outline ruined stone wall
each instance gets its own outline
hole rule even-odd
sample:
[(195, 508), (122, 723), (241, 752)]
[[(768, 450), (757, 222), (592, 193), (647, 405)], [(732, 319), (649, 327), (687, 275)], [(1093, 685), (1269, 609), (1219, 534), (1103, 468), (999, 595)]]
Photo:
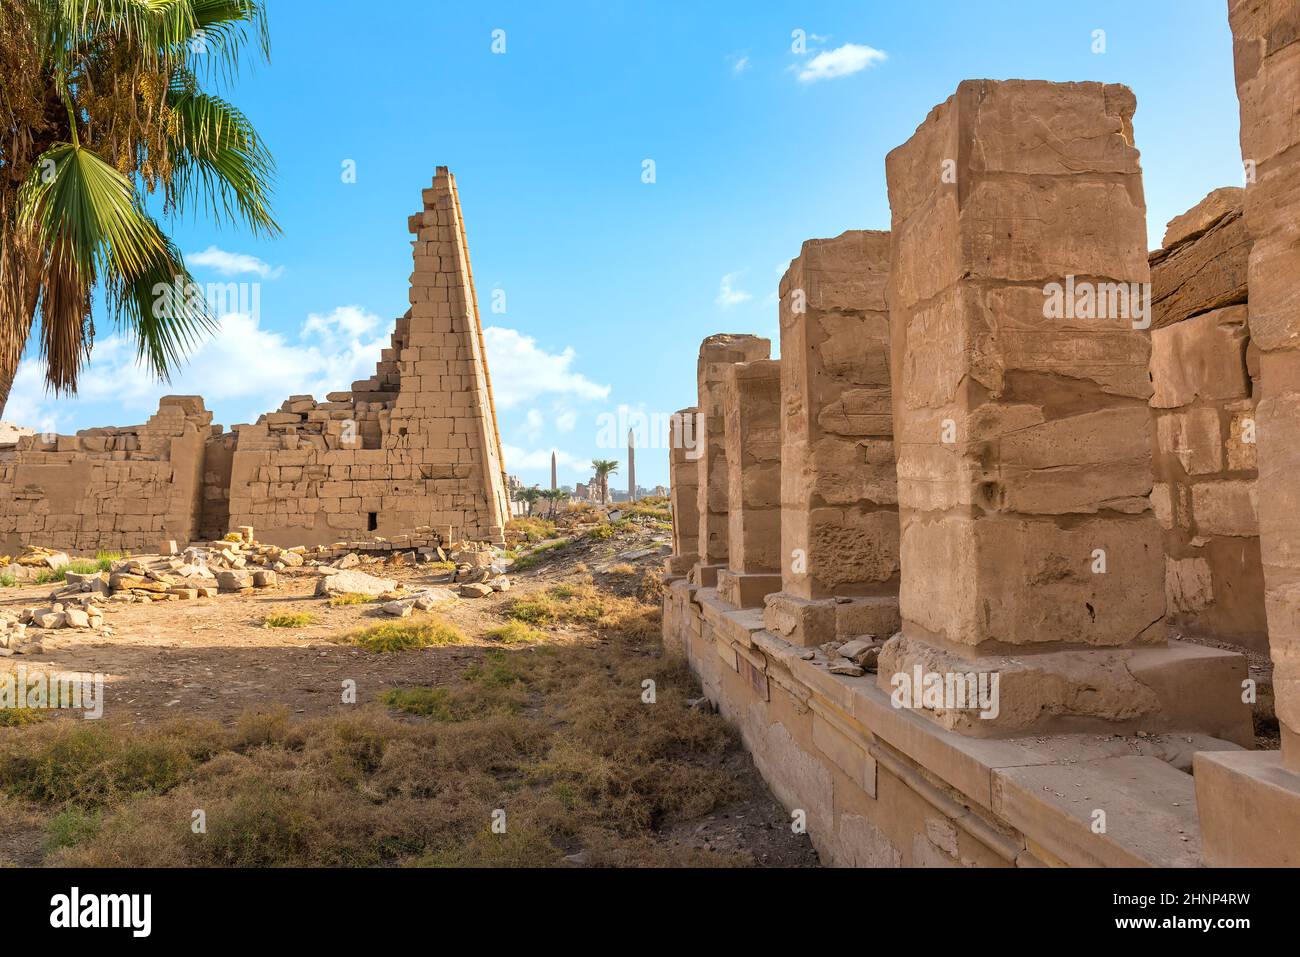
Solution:
[(201, 397), (169, 396), (162, 398), (157, 412), (144, 425), (83, 430), (72, 436), (23, 435), (15, 445), (0, 450), (0, 553), (16, 554), (26, 543), (83, 553), (107, 550), (154, 551), (162, 540), (188, 541), (196, 536), (204, 501), (204, 450), (213, 428)]
[(423, 210), (407, 221), (414, 240), (409, 312), (397, 321), (388, 349), (383, 350), (374, 375), (320, 401), (305, 395), (290, 396), (278, 410), (223, 436), (198, 397), (167, 397), (145, 426), (89, 430), (51, 442), (30, 435), (0, 449), (0, 541), (10, 553), (30, 544), (84, 551), (111, 549), (153, 550), (166, 538), (180, 542), (221, 537), (236, 526), (254, 526), (261, 541), (286, 547), (424, 534), (427, 539), (504, 541), (504, 525), (509, 514), (503, 460), (466, 237), (455, 180), (444, 166), (438, 168), (431, 188), (423, 191)]
[(1169, 225), (1161, 249), (1151, 254), (1153, 308), (1151, 375), (1155, 440), (1153, 506), (1165, 534), (1167, 621), (1178, 633), (1225, 640), (1266, 652), (1267, 636), (1256, 508), (1256, 404), (1258, 393), (1258, 350), (1252, 346), (1247, 323), (1247, 264), (1251, 244), (1245, 230), (1241, 188), (1218, 189)]
[(330, 393), (322, 404), (307, 396), (290, 397), (279, 411), (241, 428), (232, 466), (230, 522), (255, 526), (260, 540), (281, 545), (322, 544), (337, 540), (396, 535), (421, 527), (433, 528), (442, 538), (502, 541), (509, 512), (501, 451), (464, 228), (454, 178), (440, 167), (430, 189), (423, 191), (424, 210), (408, 222), (415, 239), (409, 313), (401, 318), (372, 378), (354, 383), (351, 391)]

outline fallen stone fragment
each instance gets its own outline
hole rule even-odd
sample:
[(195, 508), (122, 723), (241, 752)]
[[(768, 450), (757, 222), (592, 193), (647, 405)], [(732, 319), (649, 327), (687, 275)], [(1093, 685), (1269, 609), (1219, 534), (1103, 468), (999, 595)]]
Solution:
[(413, 603), (402, 601), (391, 601), (382, 605), (380, 610), (386, 614), (395, 617), (408, 617), (412, 614), (413, 608)]
[(330, 597), (343, 594), (360, 594), (376, 596), (397, 590), (397, 584), (394, 580), (375, 577), (363, 572), (347, 570), (321, 577), (317, 583), (315, 595)]
[(831, 665), (829, 669), (831, 674), (856, 677), (862, 677), (866, 672), (863, 668), (851, 663), (843, 662)]
[(114, 592), (127, 590), (136, 591), (140, 590), (161, 592), (165, 591), (167, 586), (162, 583), (138, 574), (115, 573), (110, 576), (109, 585)]
[(278, 583), (278, 579), (275, 571), (265, 570), (259, 570), (252, 574), (253, 587), (260, 588), (275, 587)]
[(216, 574), (217, 586), (221, 592), (238, 592), (252, 587), (252, 578), (250, 574), (242, 570), (224, 570)]
[(460, 585), (459, 594), (464, 597), (480, 598), (493, 593), (494, 590), (492, 586), (484, 583), (469, 583)]
[(85, 611), (78, 609), (69, 609), (64, 612), (64, 626), (70, 628), (87, 629), (91, 627), (90, 617)]

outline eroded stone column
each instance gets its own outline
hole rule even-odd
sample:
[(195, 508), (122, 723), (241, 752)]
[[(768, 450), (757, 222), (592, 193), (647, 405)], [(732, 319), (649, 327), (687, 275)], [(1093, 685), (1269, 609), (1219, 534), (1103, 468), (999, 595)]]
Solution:
[(767, 597), (765, 627), (799, 645), (812, 646), (837, 638), (869, 634), (884, 640), (897, 631), (899, 566), (897, 501), (889, 375), (889, 319), (885, 293), (889, 268), (889, 232), (853, 230), (832, 239), (808, 240), (782, 279), (780, 289), (782, 396), (782, 591)]
[(890, 286), (892, 380), (901, 532), (901, 633), (882, 653), (878, 679), (885, 687), (921, 689), (912, 676), (997, 675), (996, 705), (964, 708), (951, 692), (924, 712), (956, 730), (975, 735), (1105, 727), (1192, 728), (1250, 741), (1249, 713), (1239, 699), (1244, 658), (1165, 640), (1164, 566), (1160, 533), (1149, 503), (1151, 480), (1148, 282), (1144, 197), (1132, 126), (1135, 98), (1125, 86), (1079, 83), (965, 81), (886, 162), (893, 222)]
[(716, 334), (705, 339), (701, 344), (697, 366), (698, 404), (702, 434), (698, 436), (699, 561), (692, 573), (693, 583), (706, 587), (715, 587), (718, 569), (728, 566), (728, 486), (723, 409), (723, 389), (726, 370), (731, 364), (769, 358), (770, 340), (746, 334)]
[(728, 484), (728, 567), (719, 571), (717, 586), (719, 596), (737, 607), (761, 607), (765, 595), (780, 588), (781, 516), (781, 363), (773, 359), (732, 364), (725, 372), (723, 405)]
[(1197, 797), (1206, 862), (1218, 866), (1300, 866), (1300, 3), (1295, 0), (1229, 0), (1241, 121), (1241, 144), (1246, 176), (1245, 219), (1252, 244), (1248, 269), (1248, 322), (1252, 343), (1260, 350), (1261, 397), (1256, 409), (1258, 519), (1276, 710), (1281, 730), (1281, 752), (1199, 753), (1194, 760)]
[(665, 571), (671, 575), (686, 574), (698, 561), (699, 510), (698, 487), (699, 483), (697, 409), (692, 407), (677, 411), (671, 418), (669, 462), (670, 468), (670, 502), (673, 519), (672, 543), (674, 553), (665, 560)]

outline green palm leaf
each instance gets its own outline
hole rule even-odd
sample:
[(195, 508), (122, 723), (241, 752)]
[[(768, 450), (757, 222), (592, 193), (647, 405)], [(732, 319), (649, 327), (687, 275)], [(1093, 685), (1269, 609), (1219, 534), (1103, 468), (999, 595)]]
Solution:
[(180, 82), (169, 92), (168, 104), (177, 120), (173, 144), (173, 175), (168, 185), (169, 193), (179, 210), (194, 201), (202, 201), (215, 219), (232, 218), (237, 212), (257, 233), (278, 234), (280, 230), (270, 211), (270, 195), (275, 173), (274, 160), (260, 142), (252, 126), (243, 114), (223, 99), (199, 91), (189, 84)]

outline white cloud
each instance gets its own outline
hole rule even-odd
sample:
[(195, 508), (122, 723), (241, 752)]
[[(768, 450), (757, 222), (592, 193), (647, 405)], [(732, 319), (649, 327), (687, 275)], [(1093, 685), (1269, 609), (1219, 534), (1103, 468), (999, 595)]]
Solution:
[(746, 53), (733, 53), (728, 55), (727, 60), (731, 65), (732, 72), (736, 74), (740, 74), (747, 71), (751, 67), (750, 56)]
[(200, 252), (187, 254), (185, 258), (187, 266), (197, 266), (209, 268), (225, 276), (230, 276), (248, 273), (254, 273), (266, 279), (276, 279), (283, 273), (283, 267), (273, 267), (260, 259), (251, 255), (222, 250), (214, 245)]
[(719, 293), (715, 301), (717, 305), (723, 308), (730, 308), (749, 300), (753, 297), (749, 292), (736, 288), (735, 285), (740, 273), (730, 273), (723, 276), (720, 283)]
[(537, 408), (529, 408), (526, 414), (523, 429), (524, 434), (530, 442), (535, 442), (540, 438), (545, 426), (545, 420), (543, 415)]
[(506, 462), (506, 470), (512, 475), (527, 471), (544, 470), (549, 477), (552, 450), (556, 453), (557, 471), (565, 470), (585, 476), (591, 472), (591, 459), (577, 457), (561, 449), (533, 449), (527, 450), (504, 443), (503, 452)]
[(567, 409), (560, 412), (555, 419), (555, 426), (558, 431), (564, 433), (572, 432), (576, 426), (577, 418), (577, 414), (575, 410)]
[(851, 75), (885, 60), (888, 56), (885, 52), (865, 45), (849, 43), (832, 50), (819, 52), (800, 67), (797, 77), (800, 83), (808, 83)]
[(45, 393), (42, 364), (34, 358), (21, 362), (4, 417), (47, 430), (67, 430), (74, 419), (89, 426), (137, 424), (156, 411), (159, 397), (170, 394), (194, 394), (203, 396), (209, 408), (235, 413), (236, 419), (216, 419), (226, 425), (254, 421), (261, 412), (272, 411), (290, 394), (312, 394), (321, 399), (329, 391), (349, 389), (353, 380), (369, 376), (389, 338), (378, 317), (355, 306), (343, 306), (326, 315), (310, 314), (301, 327), (297, 343), (282, 333), (263, 328), (255, 318), (235, 312), (222, 316), (215, 333), (199, 342), (186, 362), (175, 370), (171, 384), (156, 382), (137, 362), (134, 341), (114, 334), (95, 340), (91, 357), (80, 378), (77, 396), (55, 400)]
[(612, 387), (593, 382), (583, 375), (572, 370), (576, 354), (571, 346), (558, 353), (550, 353), (539, 347), (534, 339), (515, 330), (501, 327), (486, 327), (484, 335), (497, 409), (508, 409), (546, 393), (566, 395), (585, 400), (606, 399)]

